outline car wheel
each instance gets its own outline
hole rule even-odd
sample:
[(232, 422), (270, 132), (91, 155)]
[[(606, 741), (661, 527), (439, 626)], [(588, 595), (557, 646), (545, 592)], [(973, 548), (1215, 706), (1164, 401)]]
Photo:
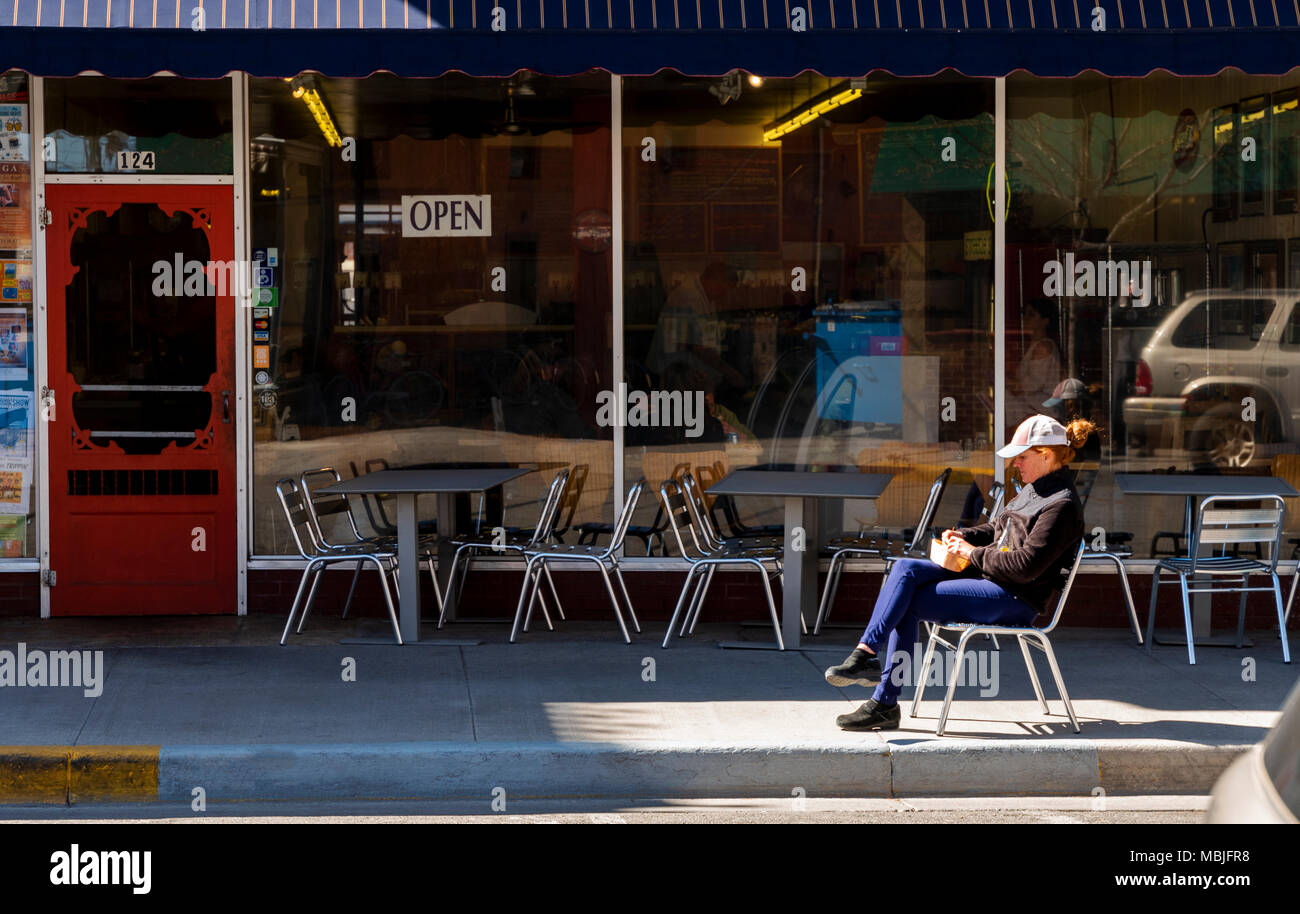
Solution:
[(1253, 422), (1242, 419), (1240, 409), (1232, 404), (1224, 404), (1205, 413), (1194, 425), (1194, 434), (1200, 450), (1214, 464), (1221, 467), (1246, 467), (1259, 462), (1262, 456), (1260, 446), (1270, 438), (1267, 432), (1269, 420), (1267, 416), (1260, 416)]

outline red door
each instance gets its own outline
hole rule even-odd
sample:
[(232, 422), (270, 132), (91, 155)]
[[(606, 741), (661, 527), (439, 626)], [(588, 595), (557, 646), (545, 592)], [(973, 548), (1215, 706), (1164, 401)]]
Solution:
[(50, 185), (46, 194), (52, 222), (47, 230), (49, 387), (54, 400), (49, 427), (51, 613), (55, 615), (232, 613), (237, 610), (234, 384), (234, 308), (233, 233), (232, 189), (228, 186)]

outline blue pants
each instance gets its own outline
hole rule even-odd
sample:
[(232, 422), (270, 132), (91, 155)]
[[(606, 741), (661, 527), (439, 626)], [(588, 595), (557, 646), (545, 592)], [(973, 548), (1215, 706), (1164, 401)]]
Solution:
[[(887, 648), (882, 658), (882, 680), (872, 696), (882, 704), (895, 704), (902, 689), (891, 674), (899, 653), (906, 654), (917, 643), (919, 622), (967, 622), (1018, 625), (1029, 625), (1037, 614), (1036, 610), (994, 582), (983, 578), (959, 576), (926, 559), (900, 559), (894, 563), (879, 593), (870, 622), (860, 641), (880, 654), (882, 646)], [(918, 669), (913, 671), (913, 679), (921, 673)]]

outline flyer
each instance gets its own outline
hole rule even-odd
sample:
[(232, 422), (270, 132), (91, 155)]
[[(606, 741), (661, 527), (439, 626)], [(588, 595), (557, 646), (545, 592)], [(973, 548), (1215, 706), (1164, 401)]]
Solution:
[(30, 303), (32, 299), (32, 265), (30, 260), (0, 260), (0, 305), (7, 303)]
[[(16, 308), (0, 307), (0, 381), (26, 381), (31, 371), (29, 341), (27, 332), (28, 318), (26, 308)], [(4, 300), (9, 300), (6, 294), (9, 290), (8, 283), (18, 283), (14, 261), (0, 262), (0, 295), (4, 295)], [(0, 422), (0, 427), (7, 427), (7, 423)]]
[(0, 161), (13, 162), (29, 162), (28, 147), (28, 104), (0, 104)]
[(31, 250), (31, 198), (30, 167), (27, 163), (7, 161), (0, 158), (0, 250)]
[(0, 558), (21, 558), (25, 556), (26, 549), (27, 519), (26, 515), (10, 515), (0, 517)]
[(30, 473), (26, 462), (20, 459), (4, 458), (0, 460), (0, 515), (28, 515), (29, 509)]

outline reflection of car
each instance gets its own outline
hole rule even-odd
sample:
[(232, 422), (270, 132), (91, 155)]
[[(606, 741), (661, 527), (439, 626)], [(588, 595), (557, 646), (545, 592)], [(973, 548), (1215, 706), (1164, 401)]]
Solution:
[(1262, 290), (1250, 292), (1211, 290), (1190, 295), (1162, 322), (1144, 348), (1137, 369), (1135, 396), (1124, 400), (1123, 413), (1130, 444), (1142, 449), (1164, 445), (1205, 455), (1220, 466), (1246, 466), (1262, 457), (1261, 446), (1294, 439), (1300, 406), (1300, 290)]
[(1296, 824), (1300, 819), (1300, 684), (1292, 691), (1274, 728), (1264, 740), (1235, 761), (1218, 780), (1213, 790), (1206, 816), (1208, 822), (1225, 824), (1274, 823)]

